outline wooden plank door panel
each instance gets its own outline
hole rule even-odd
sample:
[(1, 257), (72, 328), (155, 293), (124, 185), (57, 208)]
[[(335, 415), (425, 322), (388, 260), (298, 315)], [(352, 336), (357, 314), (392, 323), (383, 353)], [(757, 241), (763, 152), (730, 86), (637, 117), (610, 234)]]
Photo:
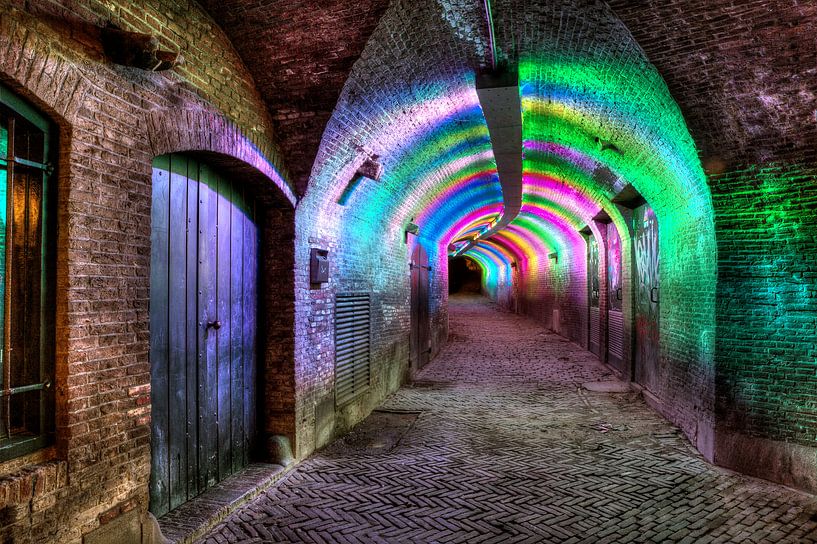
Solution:
[[(149, 355), (151, 361), (155, 363), (168, 360), (168, 302), (165, 294), (167, 290), (168, 266), (167, 254), (169, 221), (169, 157), (160, 157), (155, 163), (153, 173), (153, 203), (151, 217), (151, 278), (150, 329), (151, 339)], [(149, 497), (152, 511), (157, 515), (161, 515), (170, 510), (168, 446), (168, 373), (162, 364), (151, 364), (152, 437), (151, 442), (152, 468), (149, 489)]]
[(589, 313), (588, 320), (589, 325), (588, 342), (589, 351), (601, 357), (600, 342), (600, 294), (599, 245), (594, 235), (591, 234), (588, 239), (588, 250), (587, 261)]
[(216, 319), (217, 309), (217, 181), (208, 167), (202, 164), (199, 168), (199, 206), (198, 279), (199, 367), (198, 371), (199, 385), (198, 410), (199, 416), (199, 485), (202, 490), (218, 483), (218, 390), (217, 339), (218, 331), (207, 325)]
[(428, 292), (428, 284), (429, 280), (428, 273), (428, 261), (424, 251), (421, 267), (419, 271), (418, 291), (419, 305), (418, 333), (419, 341), (419, 367), (422, 368), (429, 362), (430, 352), (429, 323)]
[[(187, 186), (186, 241), (187, 245), (185, 271), (179, 271), (186, 279), (185, 309), (186, 365), (185, 373), (186, 407), (183, 413), (178, 415), (178, 420), (184, 417), (188, 431), (187, 450), (187, 496), (188, 500), (204, 490), (199, 486), (198, 473), (199, 439), (198, 414), (198, 361), (199, 355), (198, 290), (199, 189), (197, 165), (193, 164), (189, 169), (193, 171), (186, 181)], [(182, 179), (178, 183), (185, 183)]]
[(419, 370), (419, 354), (420, 350), (419, 331), (419, 300), (417, 294), (419, 287), (419, 276), (415, 262), (415, 258), (413, 255), (410, 266), (410, 359), (410, 363), (412, 370)]
[(243, 214), (241, 220), (243, 224), (244, 270), (243, 315), (243, 355), (244, 381), (246, 385), (244, 389), (244, 418), (245, 422), (244, 443), (244, 464), (248, 463), (248, 456), (253, 446), (253, 441), (256, 434), (256, 390), (255, 385), (257, 381), (256, 350), (258, 282), (258, 249), (259, 243), (257, 227), (247, 214)]
[(623, 350), (624, 340), (623, 335), (624, 331), (622, 307), (623, 299), (622, 274), (622, 258), (621, 239), (616, 226), (611, 222), (607, 227), (607, 283), (608, 295), (607, 360), (609, 364), (620, 371), (624, 371)]
[[(216, 382), (217, 408), (217, 433), (218, 479), (221, 480), (232, 473), (231, 429), (233, 404), (232, 399), (232, 355), (230, 346), (232, 322), (230, 318), (231, 297), (230, 299), (232, 257), (230, 247), (231, 208), (232, 186), (225, 178), (219, 178), (216, 196), (217, 222), (217, 236), (216, 257), (217, 261), (216, 280), (216, 313), (210, 318), (217, 322), (210, 329), (216, 338), (216, 352), (217, 378)], [(242, 407), (239, 403), (235, 408), (241, 412)]]
[(230, 393), (232, 405), (231, 416), (230, 437), (232, 453), (231, 471), (237, 471), (247, 463), (247, 452), (245, 442), (245, 431), (246, 427), (243, 409), (245, 403), (244, 394), (246, 377), (244, 371), (245, 358), (244, 349), (244, 270), (247, 265), (244, 261), (244, 229), (243, 200), (239, 191), (235, 190), (232, 194), (232, 204), (230, 218), (230, 257), (232, 264), (230, 268), (230, 333), (231, 389)]
[(171, 510), (185, 502), (190, 494), (188, 482), (188, 449), (189, 431), (187, 419), (187, 333), (186, 319), (188, 305), (186, 296), (188, 247), (187, 224), (188, 192), (187, 175), (187, 161), (177, 156), (171, 156), (169, 167), (170, 177), (169, 200), (169, 224), (167, 258), (167, 269), (168, 341), (167, 370), (169, 386), (167, 412), (171, 414), (180, 414), (185, 417), (174, 417), (168, 420), (169, 486)]
[(415, 371), (422, 368), (429, 362), (429, 324), (428, 291), (429, 271), (427, 254), (423, 247), (418, 242), (412, 255), (411, 266), (411, 299), (410, 303), (411, 319), (410, 347), (412, 364)]

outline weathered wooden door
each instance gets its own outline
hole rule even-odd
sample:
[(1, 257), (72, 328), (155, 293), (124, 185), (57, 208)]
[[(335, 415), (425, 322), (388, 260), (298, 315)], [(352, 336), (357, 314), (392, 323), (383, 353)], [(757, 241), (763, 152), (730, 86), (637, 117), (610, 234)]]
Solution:
[(659, 265), (658, 224), (653, 210), (646, 204), (634, 209), (635, 254), (636, 260), (636, 334), (635, 371), (636, 381), (650, 391), (656, 391), (656, 387), (659, 369)]
[(410, 360), (412, 370), (416, 371), (424, 367), (429, 361), (430, 355), (428, 294), (429, 270), (427, 253), (421, 245), (417, 243), (414, 250), (410, 264), (411, 270), (411, 303)]
[(588, 289), (589, 311), (588, 319), (589, 325), (588, 341), (589, 351), (601, 357), (600, 338), (600, 311), (599, 307), (600, 295), (599, 250), (599, 246), (595, 236), (591, 234), (588, 238), (587, 265)]
[(608, 363), (616, 369), (623, 371), (624, 345), (624, 324), (622, 304), (623, 300), (622, 287), (622, 258), (621, 241), (617, 227), (610, 222), (607, 226), (607, 256), (608, 316), (607, 339), (607, 351)]
[(247, 464), (255, 428), (255, 351), (258, 253), (258, 236), (251, 205), (241, 190), (206, 165), (188, 156), (175, 154), (156, 158), (153, 168), (150, 315), (150, 348), (152, 399), (152, 465), (150, 485), (150, 509), (157, 517), (173, 509)]

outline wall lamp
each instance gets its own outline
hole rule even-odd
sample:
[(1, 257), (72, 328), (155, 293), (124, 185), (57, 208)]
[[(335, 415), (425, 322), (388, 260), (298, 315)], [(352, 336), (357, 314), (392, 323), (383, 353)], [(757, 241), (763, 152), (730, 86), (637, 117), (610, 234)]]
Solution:
[(373, 154), (368, 156), (358, 168), (355, 173), (338, 199), (337, 204), (345, 206), (352, 195), (364, 178), (370, 179), (374, 181), (380, 181), (383, 171), (383, 166), (378, 160), (380, 156)]
[(419, 236), (420, 227), (416, 224), (410, 221), (406, 226), (404, 230), (404, 243), (408, 243), (408, 236), (410, 235)]
[(357, 171), (355, 175), (371, 179), (375, 181), (380, 181), (383, 171), (383, 165), (377, 160), (381, 157), (373, 154), (366, 158)]
[(170, 69), (180, 64), (184, 64), (184, 58), (179, 52), (160, 50), (158, 38), (149, 34), (126, 31), (110, 26), (101, 29), (101, 40), (105, 54), (113, 63), (137, 68), (150, 71), (161, 71)]

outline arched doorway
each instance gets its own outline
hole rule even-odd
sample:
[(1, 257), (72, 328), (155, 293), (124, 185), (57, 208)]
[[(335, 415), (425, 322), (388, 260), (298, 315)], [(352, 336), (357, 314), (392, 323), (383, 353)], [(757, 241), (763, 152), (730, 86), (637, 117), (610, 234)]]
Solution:
[(417, 243), (413, 251), (410, 265), (411, 273), (411, 295), (410, 304), (411, 320), (410, 343), (410, 365), (412, 372), (420, 371), (429, 361), (431, 349), (430, 342), (428, 289), (429, 291), (429, 273), (428, 256), (421, 244)]
[(152, 397), (152, 465), (150, 485), (150, 509), (157, 517), (178, 506), (247, 465), (255, 442), (256, 340), (258, 293), (257, 287), (259, 239), (254, 203), (246, 192), (208, 164), (186, 155), (172, 154), (156, 158), (153, 165), (150, 314), (151, 340), (150, 352)]

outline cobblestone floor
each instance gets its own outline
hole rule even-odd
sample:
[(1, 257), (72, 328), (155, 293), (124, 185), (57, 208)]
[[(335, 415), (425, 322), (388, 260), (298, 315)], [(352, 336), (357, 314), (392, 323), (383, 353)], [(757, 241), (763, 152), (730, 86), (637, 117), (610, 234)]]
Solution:
[(817, 542), (817, 502), (814, 497), (762, 481), (735, 475), (706, 464), (678, 433), (632, 393), (593, 393), (581, 387), (584, 382), (613, 380), (612, 376), (588, 354), (525, 318), (500, 312), (481, 299), (454, 299), (451, 305), (451, 339), (445, 350), (423, 371), (414, 385), (402, 388), (352, 434), (304, 462), (278, 485), (228, 518), (205, 537), (204, 542), (386, 542), (390, 543), (497, 542), (623, 543), (628, 542), (731, 542)]

